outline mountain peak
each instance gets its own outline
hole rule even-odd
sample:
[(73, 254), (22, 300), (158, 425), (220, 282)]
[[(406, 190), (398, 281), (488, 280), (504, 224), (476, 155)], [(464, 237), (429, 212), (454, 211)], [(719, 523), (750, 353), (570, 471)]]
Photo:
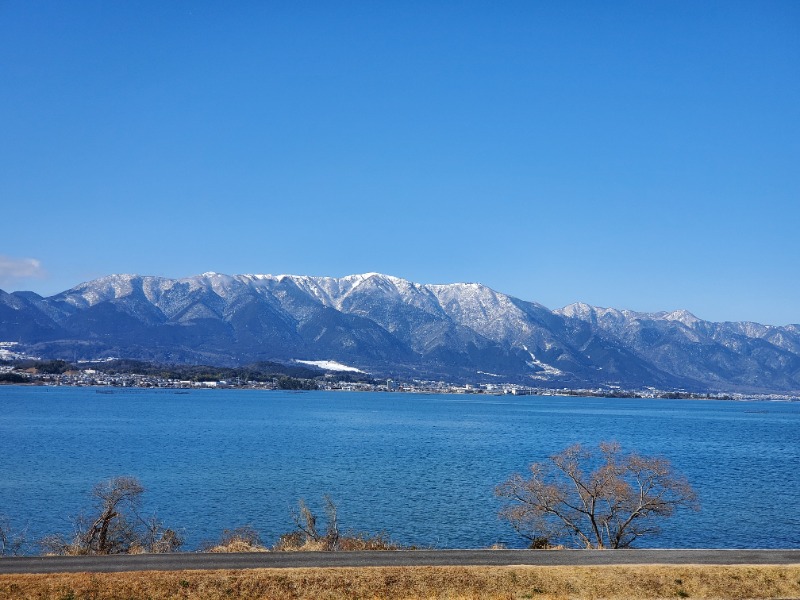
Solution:
[(680, 309), (664, 314), (662, 318), (669, 321), (676, 321), (690, 327), (701, 321), (701, 320), (690, 312), (684, 309)]
[(555, 311), (567, 317), (578, 318), (588, 318), (596, 314), (596, 308), (590, 305), (582, 302), (575, 302)]

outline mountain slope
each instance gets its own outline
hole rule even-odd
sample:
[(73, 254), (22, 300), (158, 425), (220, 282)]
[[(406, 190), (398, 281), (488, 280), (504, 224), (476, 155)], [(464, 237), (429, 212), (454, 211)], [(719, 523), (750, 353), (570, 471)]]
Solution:
[(553, 311), (539, 304), (514, 298), (475, 283), (427, 285), (375, 273), (336, 278), (283, 275), (228, 275), (207, 273), (181, 279), (116, 274), (88, 282), (46, 299), (30, 292), (0, 293), (0, 341), (17, 342), (30, 353), (51, 357), (95, 359), (110, 356), (168, 362), (202, 362), (229, 365), (262, 360), (335, 360), (383, 376), (504, 381), (550, 386), (682, 387), (695, 390), (800, 391), (800, 326), (778, 327), (753, 323), (714, 323), (700, 320), (686, 311), (640, 313), (575, 304)]

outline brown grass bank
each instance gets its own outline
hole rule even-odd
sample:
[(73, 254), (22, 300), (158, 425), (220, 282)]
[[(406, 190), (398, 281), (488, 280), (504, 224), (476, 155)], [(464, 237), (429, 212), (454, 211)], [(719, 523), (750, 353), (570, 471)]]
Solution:
[(218, 600), (227, 599), (442, 599), (455, 600), (478, 599), (549, 599), (596, 600), (701, 598), (705, 599), (800, 598), (800, 565), (778, 566), (645, 566), (602, 567), (407, 567), (239, 570), (34, 575), (0, 575), (0, 598), (11, 600), (23, 599), (90, 600), (189, 599)]

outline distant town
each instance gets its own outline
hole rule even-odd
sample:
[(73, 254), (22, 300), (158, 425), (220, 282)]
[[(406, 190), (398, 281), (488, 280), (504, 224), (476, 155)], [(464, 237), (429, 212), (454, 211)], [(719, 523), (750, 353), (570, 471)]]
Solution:
[[(156, 389), (175, 390), (224, 389), (356, 391), (431, 394), (459, 394), (569, 396), (623, 398), (745, 400), (800, 401), (797, 396), (777, 394), (700, 393), (682, 390), (662, 390), (651, 388), (632, 390), (614, 386), (602, 387), (553, 388), (526, 386), (509, 383), (474, 383), (458, 384), (444, 381), (376, 379), (368, 376), (355, 377), (347, 373), (321, 373), (296, 367), (282, 367), (269, 362), (243, 369), (185, 366), (167, 366), (131, 361), (115, 361), (104, 368), (102, 364), (76, 365), (61, 360), (47, 361), (28, 361), (1, 361), (0, 366), (0, 384), (91, 387), (96, 388), (97, 393), (111, 393), (128, 389)], [(220, 372), (223, 376), (218, 378), (215, 372)]]

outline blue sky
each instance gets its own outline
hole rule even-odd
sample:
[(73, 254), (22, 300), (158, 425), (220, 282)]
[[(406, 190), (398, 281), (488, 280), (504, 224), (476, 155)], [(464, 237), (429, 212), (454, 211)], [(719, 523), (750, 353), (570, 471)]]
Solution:
[(235, 3), (0, 0), (0, 289), (29, 289), (48, 295), (110, 272), (182, 277), (204, 272), (339, 275), (378, 271), (426, 283), (473, 281), (554, 308), (576, 301), (646, 311), (686, 308), (704, 319), (799, 323), (800, 315), (800, 2), (245, 2)]

